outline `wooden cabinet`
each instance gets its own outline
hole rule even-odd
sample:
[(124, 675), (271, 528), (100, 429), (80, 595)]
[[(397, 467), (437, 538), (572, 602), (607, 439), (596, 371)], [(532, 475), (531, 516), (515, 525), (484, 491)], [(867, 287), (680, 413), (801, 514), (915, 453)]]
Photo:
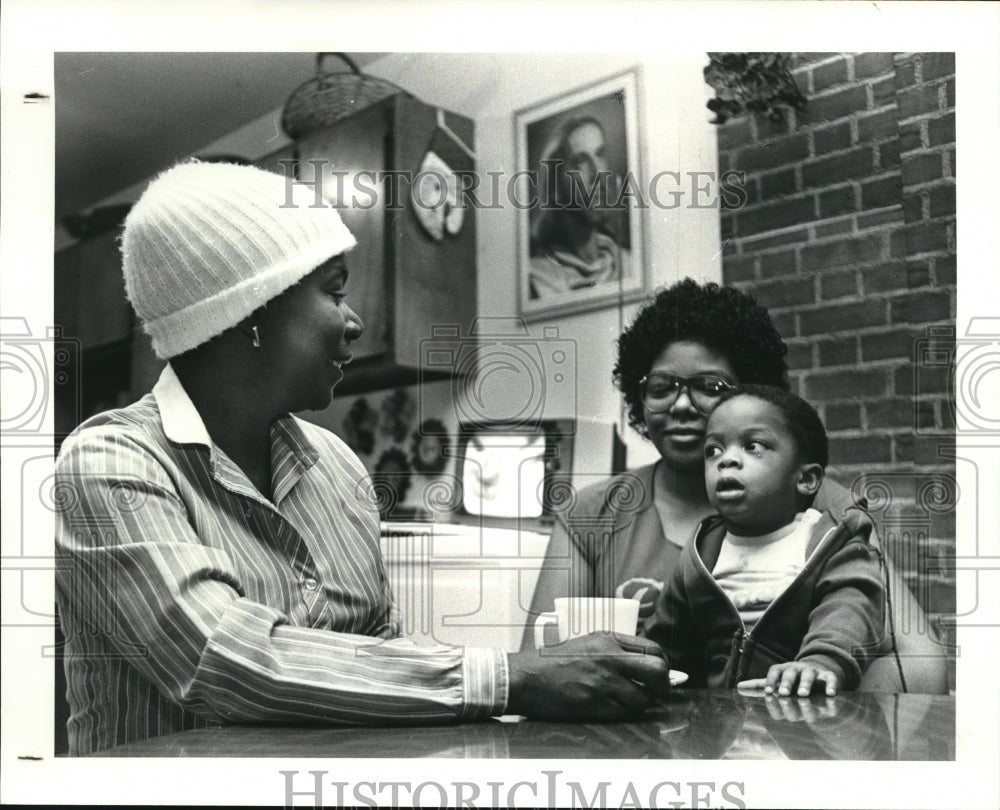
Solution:
[(79, 386), (65, 386), (56, 392), (56, 433), (68, 433), (82, 420), (97, 412), (126, 404), (131, 400), (131, 339), (134, 316), (125, 296), (118, 239), (121, 227), (108, 227), (54, 254), (54, 291), (53, 324), (61, 329), (63, 338), (79, 341)]
[(118, 239), (120, 229), (114, 228), (79, 242), (55, 254), (54, 316), (56, 325), (63, 326), (63, 335), (79, 339), (83, 350), (98, 348), (130, 338), (132, 326), (132, 313), (125, 296)]
[(80, 253), (77, 244), (58, 251), (54, 254), (54, 292), (53, 325), (62, 330), (63, 337), (76, 337), (78, 331), (76, 306), (77, 302), (76, 289), (80, 273), (79, 268)]
[[(475, 209), (465, 209), (460, 229), (436, 239), (421, 226), (411, 194), (412, 181), (418, 177), (425, 155), (453, 137), (471, 149), (474, 143), (473, 121), (401, 95), (386, 100), (296, 143), (300, 181), (316, 184), (318, 171), (324, 200), (333, 201), (359, 243), (346, 257), (349, 269), (348, 302), (364, 322), (366, 331), (354, 346), (355, 360), (336, 393), (351, 394), (417, 382), (421, 361), (421, 342), (431, 337), (433, 327), (457, 326), (464, 335), (476, 313)], [(447, 376), (449, 371), (437, 366), (432, 374), (425, 369), (422, 379)]]

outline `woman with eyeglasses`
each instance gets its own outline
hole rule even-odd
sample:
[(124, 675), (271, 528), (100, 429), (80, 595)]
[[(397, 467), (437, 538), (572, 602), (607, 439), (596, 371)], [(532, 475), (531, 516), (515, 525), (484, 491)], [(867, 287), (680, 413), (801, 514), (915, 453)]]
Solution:
[[(581, 489), (574, 503), (558, 515), (531, 606), (532, 615), (553, 609), (553, 599), (562, 596), (625, 597), (640, 601), (638, 633), (679, 559), (681, 549), (692, 536), (699, 523), (713, 512), (705, 491), (702, 443), (708, 416), (724, 392), (739, 384), (766, 384), (788, 389), (786, 347), (764, 307), (739, 289), (686, 279), (658, 293), (621, 335), (613, 378), (624, 397), (631, 426), (655, 445), (661, 457), (655, 463)], [(896, 633), (909, 691), (943, 692), (946, 681), (943, 651), (925, 631), (929, 626), (925, 615), (899, 575), (890, 570), (895, 624), (913, 628), (909, 637)], [(895, 660), (885, 657), (873, 662), (861, 687), (895, 691), (903, 686)], [(844, 509), (852, 503), (851, 494), (827, 477), (816, 497), (815, 508)], [(522, 646), (533, 646), (533, 628), (530, 622)]]

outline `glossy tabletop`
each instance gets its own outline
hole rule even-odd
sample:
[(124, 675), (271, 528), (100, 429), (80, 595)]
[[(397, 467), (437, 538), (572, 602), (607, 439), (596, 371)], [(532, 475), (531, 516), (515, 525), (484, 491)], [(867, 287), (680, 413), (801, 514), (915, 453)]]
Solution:
[(550, 723), (507, 718), (479, 723), (431, 727), (354, 728), (237, 725), (193, 730), (162, 736), (101, 752), (95, 756), (144, 757), (284, 757), (399, 758), (418, 757), (570, 759), (725, 759), (954, 760), (955, 750), (955, 699), (947, 696), (846, 693), (835, 697), (777, 698), (725, 690), (676, 690), (663, 704), (626, 723)]

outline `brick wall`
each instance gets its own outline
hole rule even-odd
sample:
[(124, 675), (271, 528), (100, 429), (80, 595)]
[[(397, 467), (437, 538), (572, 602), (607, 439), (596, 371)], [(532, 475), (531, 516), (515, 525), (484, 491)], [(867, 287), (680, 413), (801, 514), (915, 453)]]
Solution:
[(866, 494), (879, 517), (890, 552), (944, 638), (952, 635), (941, 616), (955, 612), (954, 574), (944, 569), (955, 548), (954, 427), (947, 367), (914, 360), (953, 336), (956, 303), (954, 54), (948, 53), (894, 54), (795, 54), (793, 74), (808, 103), (803, 113), (790, 112), (786, 121), (776, 125), (751, 116), (738, 117), (719, 127), (720, 168), (746, 172), (747, 204), (722, 214), (723, 280), (752, 292), (771, 312), (788, 345), (793, 389), (815, 404), (824, 420), (831, 438), (831, 477)]

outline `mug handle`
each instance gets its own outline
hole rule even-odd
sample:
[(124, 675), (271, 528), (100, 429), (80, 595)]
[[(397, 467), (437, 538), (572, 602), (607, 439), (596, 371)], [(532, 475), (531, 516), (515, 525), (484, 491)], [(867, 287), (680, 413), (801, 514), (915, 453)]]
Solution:
[(559, 623), (558, 614), (554, 612), (546, 612), (538, 615), (535, 621), (534, 631), (535, 635), (535, 645), (537, 649), (545, 646), (544, 635), (545, 628), (550, 625), (557, 627)]

